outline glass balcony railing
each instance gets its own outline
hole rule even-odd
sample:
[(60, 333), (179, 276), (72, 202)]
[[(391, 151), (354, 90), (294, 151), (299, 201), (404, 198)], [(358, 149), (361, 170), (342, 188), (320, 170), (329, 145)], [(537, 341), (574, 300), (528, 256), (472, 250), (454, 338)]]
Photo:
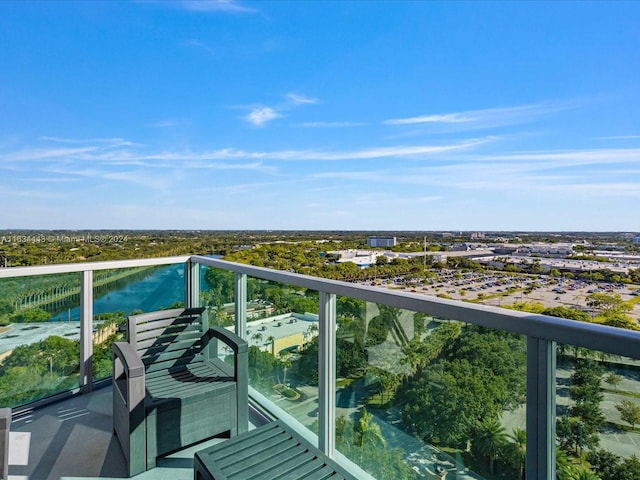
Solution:
[[(110, 342), (122, 338), (127, 315), (136, 310), (150, 311), (179, 305), (208, 307), (210, 323), (225, 326), (244, 337), (250, 345), (250, 395), (253, 407), (268, 415), (286, 420), (328, 454), (358, 472), (359, 478), (394, 479), (571, 479), (589, 470), (605, 478), (603, 470), (618, 472), (633, 468), (635, 447), (640, 438), (640, 332), (347, 283), (242, 265), (202, 256), (193, 256), (73, 265), (0, 269), (0, 390), (0, 406), (20, 408), (53, 400), (69, 391), (86, 391), (111, 375)], [(45, 305), (49, 316), (36, 323), (23, 321)], [(55, 328), (74, 328), (67, 334)]]
[(78, 318), (73, 318), (69, 311), (80, 299), (80, 283), (78, 274), (67, 274), (40, 275), (25, 277), (0, 279), (0, 366), (0, 405), (11, 407), (79, 387), (81, 326)]

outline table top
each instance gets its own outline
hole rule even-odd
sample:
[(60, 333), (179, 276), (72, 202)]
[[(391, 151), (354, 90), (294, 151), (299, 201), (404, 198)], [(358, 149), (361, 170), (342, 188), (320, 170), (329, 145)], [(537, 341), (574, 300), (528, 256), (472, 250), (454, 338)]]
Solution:
[(356, 480), (351, 474), (281, 422), (277, 421), (267, 424), (196, 453), (195, 458), (195, 467), (201, 478), (208, 480), (237, 480), (250, 478), (254, 480), (270, 480), (277, 478), (292, 480), (298, 479), (311, 480)]

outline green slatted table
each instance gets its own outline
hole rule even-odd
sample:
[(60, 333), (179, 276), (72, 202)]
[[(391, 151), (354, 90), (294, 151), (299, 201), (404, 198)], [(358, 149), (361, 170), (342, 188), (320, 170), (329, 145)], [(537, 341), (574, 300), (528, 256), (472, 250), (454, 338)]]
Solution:
[(357, 480), (356, 478), (284, 424), (278, 421), (254, 429), (196, 453), (194, 460), (194, 480), (299, 480)]

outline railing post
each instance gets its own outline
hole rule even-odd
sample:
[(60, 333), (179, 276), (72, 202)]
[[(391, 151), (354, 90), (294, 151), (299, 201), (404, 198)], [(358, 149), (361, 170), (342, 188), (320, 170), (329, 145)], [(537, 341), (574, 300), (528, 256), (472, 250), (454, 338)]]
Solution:
[(555, 342), (532, 337), (528, 337), (527, 350), (527, 388), (526, 411), (526, 433), (527, 437), (526, 450), (526, 480), (556, 480), (555, 430), (555, 411), (556, 395), (555, 391), (556, 383), (555, 379), (556, 365)]
[(80, 294), (80, 322), (81, 326), (80, 333), (80, 374), (79, 385), (82, 392), (87, 393), (92, 390), (93, 376), (92, 360), (93, 348), (93, 270), (81, 271)]
[(327, 456), (332, 457), (335, 449), (335, 425), (336, 415), (335, 411), (336, 391), (336, 295), (320, 291), (319, 299), (319, 404), (318, 425), (319, 447)]
[(12, 419), (12, 410), (9, 408), (0, 408), (0, 480), (8, 480), (8, 455), (9, 449), (10, 427)]
[(235, 272), (235, 329), (236, 329), (235, 333), (242, 338), (246, 340), (247, 322), (247, 275)]
[(199, 264), (190, 260), (185, 262), (184, 269), (185, 297), (185, 308), (196, 308), (200, 306), (200, 287)]

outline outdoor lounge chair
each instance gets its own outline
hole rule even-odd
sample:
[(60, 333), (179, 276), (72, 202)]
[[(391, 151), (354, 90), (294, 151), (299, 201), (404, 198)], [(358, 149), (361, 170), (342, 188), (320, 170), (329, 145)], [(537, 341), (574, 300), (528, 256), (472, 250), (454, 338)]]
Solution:
[[(157, 457), (221, 434), (233, 436), (248, 429), (248, 348), (246, 342), (225, 328), (208, 326), (206, 309), (198, 308), (168, 310), (129, 316), (128, 342), (116, 342), (113, 346), (113, 413), (114, 431), (122, 447), (132, 476), (155, 467)], [(218, 351), (218, 339), (228, 347), (233, 359), (232, 365), (221, 357), (223, 350)]]

